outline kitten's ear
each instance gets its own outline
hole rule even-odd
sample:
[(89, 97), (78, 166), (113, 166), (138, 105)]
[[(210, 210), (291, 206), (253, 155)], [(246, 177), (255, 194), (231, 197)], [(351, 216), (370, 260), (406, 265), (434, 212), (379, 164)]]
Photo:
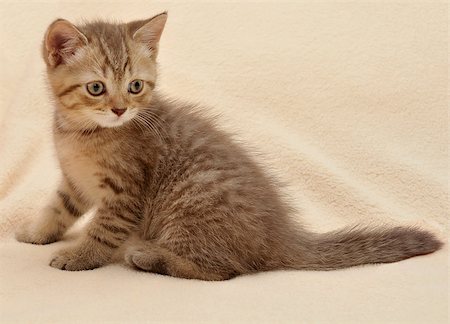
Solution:
[(43, 47), (43, 53), (44, 59), (49, 66), (55, 67), (66, 62), (67, 59), (71, 56), (81, 47), (88, 44), (87, 38), (72, 24), (68, 21), (63, 19), (58, 19), (49, 26), (45, 35)]
[(157, 50), (159, 41), (161, 37), (168, 16), (166, 11), (149, 19), (141, 21), (137, 21), (129, 23), (128, 26), (132, 35), (133, 39), (137, 42), (144, 43), (148, 48), (153, 50)]

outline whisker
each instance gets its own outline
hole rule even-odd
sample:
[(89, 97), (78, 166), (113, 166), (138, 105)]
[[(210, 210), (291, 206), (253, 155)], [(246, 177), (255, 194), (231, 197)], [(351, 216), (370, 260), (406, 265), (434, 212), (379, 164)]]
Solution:
[(139, 115), (145, 119), (149, 118), (148, 119), (159, 126), (162, 130), (166, 130), (164, 126), (168, 126), (167, 122), (163, 119), (159, 115), (152, 111), (147, 109), (142, 109), (144, 110), (139, 111), (138, 115)]
[[(149, 118), (148, 119), (148, 121), (153, 123), (157, 126), (167, 135), (166, 131), (163, 126), (164, 126), (161, 121), (160, 121), (156, 118), (154, 117), (156, 116), (149, 116), (151, 115), (145, 117)], [(142, 116), (141, 118), (143, 118)]]
[(161, 134), (157, 128), (151, 123), (147, 120), (143, 118), (141, 117), (143, 116), (135, 116), (136, 120), (142, 122), (144, 126), (146, 126), (148, 130), (149, 130), (154, 134), (162, 141), (163, 141), (163, 138)]
[(153, 112), (151, 111), (145, 111), (145, 110), (140, 112), (141, 116), (146, 117), (147, 117), (152, 120), (157, 124), (163, 129), (164, 129), (164, 126), (168, 126), (167, 122), (159, 116)]

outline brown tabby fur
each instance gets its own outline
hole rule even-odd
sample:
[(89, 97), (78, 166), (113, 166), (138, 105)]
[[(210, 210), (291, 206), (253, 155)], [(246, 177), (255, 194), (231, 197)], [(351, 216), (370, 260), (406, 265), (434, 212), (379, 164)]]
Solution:
[[(58, 20), (51, 24), (44, 40), (43, 53), (55, 102), (54, 139), (63, 175), (60, 186), (51, 202), (37, 221), (16, 233), (19, 241), (40, 244), (51, 243), (61, 239), (66, 230), (92, 206), (98, 209), (77, 245), (58, 252), (49, 265), (64, 270), (88, 270), (123, 259), (128, 265), (147, 271), (179, 277), (207, 280), (225, 280), (241, 274), (279, 269), (303, 269), (328, 270), (370, 263), (393, 262), (435, 251), (442, 245), (432, 234), (419, 229), (402, 227), (378, 229), (353, 228), (324, 234), (309, 233), (291, 218), (292, 209), (282, 200), (277, 185), (239, 145), (194, 108), (164, 99), (153, 89), (156, 82), (156, 60), (159, 39), (168, 15), (164, 13), (151, 19), (124, 24), (96, 22), (76, 27), (65, 20)], [(107, 92), (97, 98), (87, 94), (85, 83), (99, 80), (106, 85)], [(127, 84), (134, 79), (144, 79), (144, 91), (132, 96), (127, 90)], [(114, 108), (127, 108), (128, 117), (117, 117), (110, 112)], [(100, 125), (103, 119), (108, 119), (105, 126)]]

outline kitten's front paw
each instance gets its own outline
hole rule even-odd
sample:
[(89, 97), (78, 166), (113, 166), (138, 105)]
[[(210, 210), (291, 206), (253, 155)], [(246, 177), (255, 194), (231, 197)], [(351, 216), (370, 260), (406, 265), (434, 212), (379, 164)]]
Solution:
[(33, 228), (29, 225), (26, 225), (16, 231), (15, 236), (16, 240), (23, 243), (40, 244), (40, 245), (53, 243), (57, 241), (62, 237), (62, 233), (59, 231), (55, 231), (50, 228), (41, 228), (39, 229)]
[(57, 252), (51, 261), (49, 266), (63, 270), (74, 271), (89, 270), (97, 268), (101, 266), (106, 263), (106, 262), (92, 253), (90, 253), (84, 249), (80, 248), (74, 248), (70, 249), (64, 249)]

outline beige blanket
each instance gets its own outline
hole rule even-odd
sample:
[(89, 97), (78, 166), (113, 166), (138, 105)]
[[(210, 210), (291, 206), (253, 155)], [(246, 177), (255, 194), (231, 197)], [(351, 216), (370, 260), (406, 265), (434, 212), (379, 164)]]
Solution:
[(51, 140), (50, 121), (53, 108), (47, 96), (40, 45), (46, 27), (54, 18), (63, 17), (75, 22), (94, 17), (127, 20), (149, 17), (165, 9), (169, 10), (168, 24), (162, 39), (160, 54), (160, 90), (174, 97), (203, 104), (210, 111), (221, 114), (219, 122), (261, 153), (259, 159), (288, 184), (286, 191), (299, 211), (297, 216), (314, 230), (325, 231), (357, 223), (372, 225), (412, 224), (426, 227), (446, 239), (449, 212), (448, 195), (448, 8), (445, 2), (410, 3), (349, 3), (174, 3), (168, 4), (128, 1), (109, 3), (93, 1), (71, 4), (48, 1), (44, 3), (3, 1), (0, 5), (0, 82), (0, 323), (93, 323), (194, 322), (251, 323), (446, 323), (448, 319), (448, 249), (394, 264), (367, 266), (329, 272), (288, 271), (257, 274), (217, 283), (184, 280), (139, 272), (115, 265), (87, 272), (65, 272), (48, 267), (52, 252), (71, 241), (75, 233), (65, 241), (47, 246), (36, 246), (18, 243), (12, 237), (14, 230), (26, 217), (33, 217), (55, 188), (59, 174)]

